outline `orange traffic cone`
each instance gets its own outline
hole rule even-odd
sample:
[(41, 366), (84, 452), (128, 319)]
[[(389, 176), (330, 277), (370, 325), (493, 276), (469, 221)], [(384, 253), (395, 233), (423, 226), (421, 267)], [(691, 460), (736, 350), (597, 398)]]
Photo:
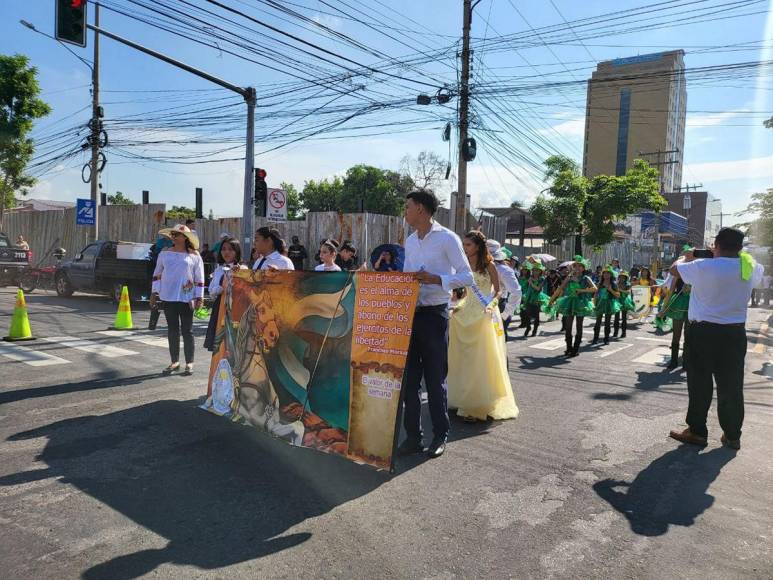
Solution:
[(20, 288), (17, 293), (17, 298), (11, 321), (9, 333), (3, 340), (8, 341), (23, 341), (36, 339), (32, 335), (23, 291)]
[(122, 287), (121, 295), (114, 325), (109, 329), (114, 330), (130, 330), (134, 328), (133, 325), (130, 304), (129, 295), (127, 285)]

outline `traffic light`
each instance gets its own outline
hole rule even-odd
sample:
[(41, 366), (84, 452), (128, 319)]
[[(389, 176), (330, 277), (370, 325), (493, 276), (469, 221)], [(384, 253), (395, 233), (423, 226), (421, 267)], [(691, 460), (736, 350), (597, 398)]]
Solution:
[(264, 217), (266, 216), (267, 197), (267, 184), (265, 180), (267, 174), (265, 170), (257, 168), (255, 171), (255, 201), (254, 205), (255, 211), (255, 216)]
[(56, 25), (55, 36), (57, 40), (85, 47), (86, 45), (86, 8), (87, 0), (56, 0)]

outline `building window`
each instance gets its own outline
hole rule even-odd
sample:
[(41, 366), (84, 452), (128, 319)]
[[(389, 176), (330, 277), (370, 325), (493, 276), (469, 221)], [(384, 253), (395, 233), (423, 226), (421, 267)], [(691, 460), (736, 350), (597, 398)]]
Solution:
[(630, 111), (631, 91), (628, 87), (620, 90), (620, 105), (619, 110), (618, 133), (616, 168), (616, 175), (620, 176), (625, 174), (627, 163), (627, 156), (628, 140), (630, 117)]

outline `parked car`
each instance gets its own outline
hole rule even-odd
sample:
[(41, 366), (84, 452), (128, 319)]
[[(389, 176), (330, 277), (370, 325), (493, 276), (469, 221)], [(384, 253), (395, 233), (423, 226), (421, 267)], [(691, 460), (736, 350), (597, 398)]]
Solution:
[(0, 232), (0, 286), (14, 285), (18, 285), (22, 274), (29, 266), (32, 252), (24, 249), (13, 244), (8, 236)]
[(132, 300), (143, 300), (149, 298), (151, 291), (153, 267), (149, 254), (150, 244), (141, 244), (110, 241), (97, 241), (88, 245), (71, 260), (61, 262), (57, 267), (55, 275), (56, 292), (60, 296), (71, 296), (75, 291), (106, 294), (117, 302), (120, 298), (122, 287), (127, 286)]

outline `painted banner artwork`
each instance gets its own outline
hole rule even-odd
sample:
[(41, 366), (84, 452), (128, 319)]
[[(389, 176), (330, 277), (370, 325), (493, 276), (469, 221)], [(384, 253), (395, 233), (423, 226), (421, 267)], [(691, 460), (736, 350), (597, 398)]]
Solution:
[(636, 309), (629, 315), (636, 320), (640, 320), (647, 317), (652, 312), (651, 304), (652, 296), (650, 286), (645, 286), (636, 285), (631, 288), (632, 298)]
[(418, 291), (413, 275), (396, 272), (344, 272), (258, 271), (242, 270), (229, 274), (219, 313), (214, 354), (211, 365), (207, 400), (202, 406), (209, 411), (255, 427), (292, 444), (337, 454), (384, 469), (391, 467), (401, 387)]

